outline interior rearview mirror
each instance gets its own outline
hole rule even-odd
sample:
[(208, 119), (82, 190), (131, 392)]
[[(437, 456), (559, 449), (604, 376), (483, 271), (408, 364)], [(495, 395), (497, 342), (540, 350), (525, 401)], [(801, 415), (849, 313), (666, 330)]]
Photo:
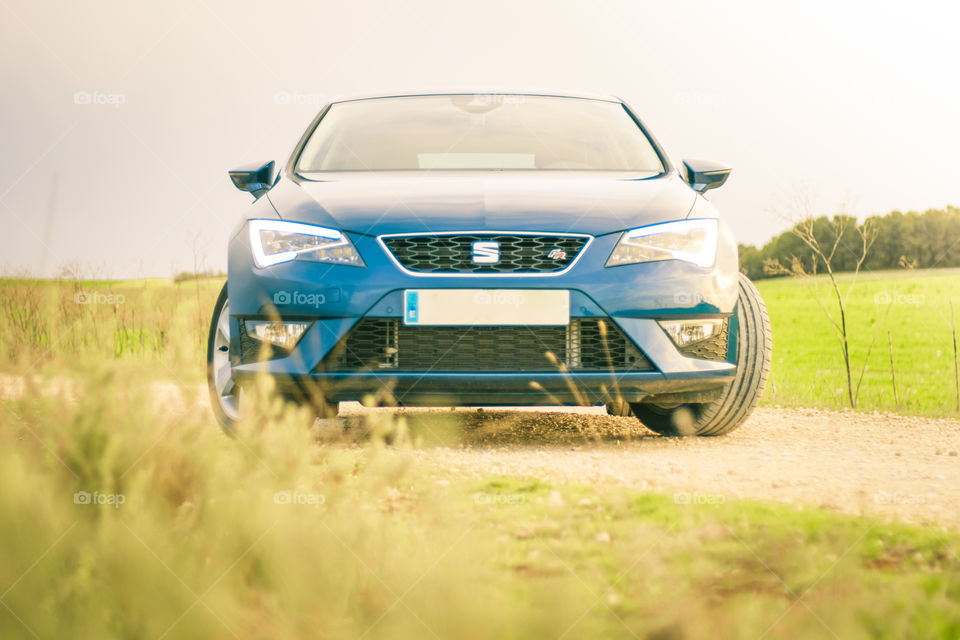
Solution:
[(732, 170), (731, 168), (716, 162), (701, 160), (684, 160), (685, 178), (694, 190), (700, 193), (722, 186), (725, 182)]
[(235, 187), (239, 190), (249, 192), (258, 198), (270, 188), (274, 183), (274, 170), (275, 164), (272, 160), (264, 164), (262, 163), (255, 163), (243, 166), (229, 171), (229, 175)]

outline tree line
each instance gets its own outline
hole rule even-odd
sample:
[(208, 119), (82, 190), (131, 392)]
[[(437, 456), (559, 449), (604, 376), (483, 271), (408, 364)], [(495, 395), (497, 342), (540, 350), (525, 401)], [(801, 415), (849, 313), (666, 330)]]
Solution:
[[(863, 269), (874, 270), (904, 268), (960, 267), (960, 207), (948, 206), (944, 209), (931, 209), (922, 213), (894, 211), (885, 215), (871, 217), (869, 223), (875, 227), (876, 238), (863, 264)], [(812, 250), (798, 235), (797, 231), (803, 225), (811, 225), (811, 220), (798, 222), (793, 228), (778, 235), (759, 248), (751, 245), (740, 245), (740, 269), (753, 280), (776, 275), (775, 264), (787, 265), (797, 258), (808, 273), (817, 271), (816, 259)], [(855, 270), (862, 249), (856, 217), (840, 214), (832, 218), (821, 216), (812, 220), (812, 232), (820, 246), (839, 245), (831, 263), (835, 272)]]

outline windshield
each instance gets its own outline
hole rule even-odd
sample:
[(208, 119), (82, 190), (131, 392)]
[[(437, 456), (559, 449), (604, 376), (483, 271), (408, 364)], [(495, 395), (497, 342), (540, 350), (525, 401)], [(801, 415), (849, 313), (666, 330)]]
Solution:
[(332, 104), (303, 148), (297, 167), (298, 173), (356, 171), (455, 170), (583, 170), (661, 173), (665, 169), (647, 136), (620, 103), (576, 98), (515, 95), (466, 94), (381, 98)]

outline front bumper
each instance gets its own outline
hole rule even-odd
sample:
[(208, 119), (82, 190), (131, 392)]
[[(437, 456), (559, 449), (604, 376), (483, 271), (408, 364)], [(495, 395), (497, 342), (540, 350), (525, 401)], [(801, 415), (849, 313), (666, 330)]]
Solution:
[[(736, 319), (734, 315), (737, 287), (736, 248), (732, 241), (720, 243), (716, 265), (709, 270), (675, 260), (608, 268), (603, 266), (620, 234), (599, 235), (570, 271), (558, 276), (499, 277), (491, 276), (435, 277), (406, 273), (396, 266), (374, 236), (350, 235), (368, 267), (364, 268), (295, 262), (260, 269), (253, 265), (246, 233), (237, 233), (231, 244), (228, 282), (233, 336), (239, 335), (242, 319), (273, 317), (310, 320), (312, 324), (291, 354), (260, 362), (242, 363), (236, 339), (231, 345), (234, 378), (242, 384), (259, 374), (271, 375), (282, 390), (320, 389), (328, 400), (360, 400), (369, 394), (386, 391), (398, 404), (447, 406), (457, 404), (515, 405), (526, 404), (597, 404), (618, 396), (631, 402), (661, 398), (708, 401), (729, 385), (735, 374)], [(404, 290), (414, 288), (569, 289), (571, 319), (605, 319), (631, 340), (652, 365), (648, 371), (514, 371), (372, 370), (351, 372), (325, 371), (322, 362), (362, 319), (402, 319)], [(696, 359), (682, 354), (659, 325), (656, 319), (687, 316), (731, 317), (727, 360)]]
[[(697, 402), (713, 400), (732, 380), (737, 368), (729, 359), (725, 361), (687, 357), (678, 350), (655, 321), (650, 319), (622, 318), (612, 319), (623, 334), (640, 347), (650, 366), (648, 371), (450, 371), (444, 370), (406, 371), (366, 369), (354, 372), (324, 371), (322, 366), (309, 366), (329, 343), (338, 341), (353, 325), (341, 320), (315, 322), (295, 351), (286, 357), (233, 366), (234, 377), (242, 383), (264, 373), (273, 377), (281, 391), (291, 393), (321, 393), (328, 401), (361, 400), (369, 394), (378, 394), (396, 404), (437, 406), (464, 405), (510, 405), (599, 404), (618, 397), (632, 403), (647, 400)], [(727, 343), (728, 354), (735, 353), (735, 331), (730, 331)]]
[[(444, 372), (437, 373), (401, 372), (387, 374), (367, 373), (344, 373), (316, 374), (307, 376), (284, 373), (273, 374), (279, 392), (304, 396), (318, 391), (329, 402), (337, 401), (364, 400), (367, 396), (380, 394), (391, 404), (415, 406), (456, 406), (587, 405), (605, 404), (619, 397), (628, 402), (654, 401), (665, 402), (706, 402), (714, 399), (731, 383), (734, 372), (733, 367), (692, 374), (673, 374), (667, 376), (658, 372), (602, 373), (532, 373), (474, 372), (466, 373)], [(234, 371), (241, 384), (251, 381), (257, 374), (251, 370)]]

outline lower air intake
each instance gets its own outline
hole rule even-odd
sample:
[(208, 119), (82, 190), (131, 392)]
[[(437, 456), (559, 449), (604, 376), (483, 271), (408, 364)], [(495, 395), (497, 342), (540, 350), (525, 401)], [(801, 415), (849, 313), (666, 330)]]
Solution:
[(495, 371), (540, 372), (557, 372), (559, 362), (574, 371), (653, 371), (653, 366), (623, 333), (612, 322), (595, 319), (573, 319), (568, 327), (409, 327), (394, 319), (367, 319), (360, 321), (336, 346), (319, 367), (319, 371), (336, 372), (391, 370), (419, 372)]

